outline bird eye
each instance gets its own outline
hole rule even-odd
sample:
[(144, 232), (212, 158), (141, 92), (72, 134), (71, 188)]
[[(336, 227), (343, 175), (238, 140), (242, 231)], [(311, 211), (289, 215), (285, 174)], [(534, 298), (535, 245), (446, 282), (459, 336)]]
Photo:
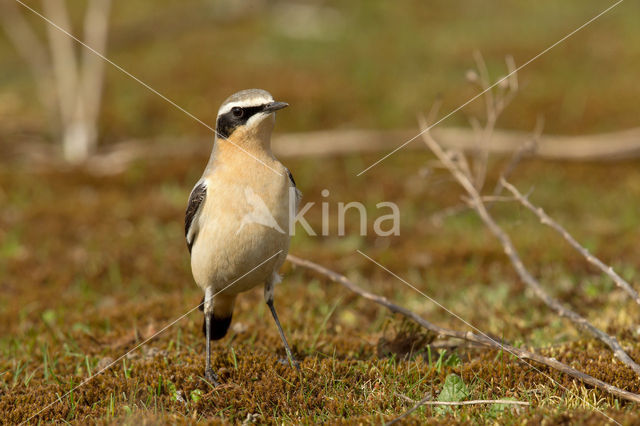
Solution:
[(238, 107), (234, 107), (233, 109), (232, 107), (232, 113), (234, 117), (238, 118), (242, 117), (244, 112), (242, 108)]

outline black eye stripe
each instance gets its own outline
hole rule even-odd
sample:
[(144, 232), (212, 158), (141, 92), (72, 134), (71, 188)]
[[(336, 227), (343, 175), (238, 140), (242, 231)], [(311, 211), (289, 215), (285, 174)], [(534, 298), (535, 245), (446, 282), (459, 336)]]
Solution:
[[(269, 104), (263, 104), (263, 105), (247, 107), (234, 107), (227, 112), (219, 116), (217, 120), (216, 131), (219, 137), (228, 138), (236, 128), (243, 125), (254, 115), (264, 110), (264, 108)], [(233, 111), (237, 108), (241, 108), (243, 112), (240, 116), (236, 116)]]
[(246, 117), (250, 117), (255, 114), (262, 111), (266, 106), (266, 104), (264, 105), (249, 107), (243, 107), (242, 110), (243, 110)]

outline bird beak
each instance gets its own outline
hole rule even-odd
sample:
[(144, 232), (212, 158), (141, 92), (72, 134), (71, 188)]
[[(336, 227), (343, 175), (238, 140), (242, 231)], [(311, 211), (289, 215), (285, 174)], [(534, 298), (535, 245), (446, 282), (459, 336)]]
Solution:
[(289, 104), (284, 102), (271, 102), (264, 107), (263, 112), (271, 113), (289, 106)]

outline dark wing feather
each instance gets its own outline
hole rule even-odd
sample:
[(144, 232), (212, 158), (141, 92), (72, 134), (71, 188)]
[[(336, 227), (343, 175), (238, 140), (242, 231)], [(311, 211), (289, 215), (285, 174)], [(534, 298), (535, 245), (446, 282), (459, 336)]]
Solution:
[(297, 211), (299, 205), (302, 198), (302, 194), (300, 190), (297, 187), (294, 179), (292, 174), (288, 168), (285, 168), (287, 172), (288, 176), (289, 179), (292, 184), (294, 189), (295, 189), (295, 211)]
[(195, 186), (190, 195), (187, 208), (185, 214), (185, 237), (187, 241), (187, 245), (190, 253), (196, 238), (195, 232), (189, 239), (190, 230), (193, 224), (193, 221), (196, 215), (204, 201), (206, 196), (206, 186), (204, 182), (200, 182)]
[(294, 187), (296, 187), (296, 184), (294, 179), (289, 169), (286, 169), (287, 171), (288, 176), (290, 180)]

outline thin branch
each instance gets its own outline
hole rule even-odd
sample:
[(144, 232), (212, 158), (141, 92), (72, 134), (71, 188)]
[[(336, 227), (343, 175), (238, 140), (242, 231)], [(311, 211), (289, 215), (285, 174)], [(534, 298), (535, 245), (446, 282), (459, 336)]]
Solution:
[(423, 402), (419, 401), (420, 405), (446, 406), (460, 406), (469, 405), (492, 404), (503, 404), (520, 405), (527, 406), (531, 405), (529, 402), (512, 400), (481, 400), (457, 401), (431, 401), (427, 400)]
[(469, 205), (465, 203), (461, 203), (446, 208), (442, 210), (436, 212), (432, 214), (429, 218), (430, 222), (435, 226), (440, 228), (443, 224), (445, 219), (447, 219), (450, 217), (455, 216), (463, 212), (470, 210)]
[[(439, 227), (443, 225), (444, 220), (448, 218), (459, 214), (467, 211), (471, 209), (467, 201), (462, 203), (451, 206), (439, 211), (432, 214), (429, 219), (434, 226)], [(490, 196), (482, 196), (483, 201), (487, 203), (504, 202), (509, 202), (518, 201), (513, 197), (504, 196), (496, 195)]]
[(559, 371), (613, 395), (634, 402), (640, 402), (640, 395), (619, 388), (575, 369), (557, 360), (506, 344), (500, 343), (485, 336), (473, 333), (447, 329), (431, 323), (408, 309), (390, 302), (387, 298), (374, 294), (363, 289), (342, 275), (318, 264), (289, 254), (286, 259), (293, 264), (314, 271), (328, 278), (332, 281), (342, 285), (346, 288), (364, 298), (387, 308), (392, 312), (403, 315), (428, 330), (440, 335), (461, 339), (487, 347), (508, 352), (522, 359), (527, 359)]
[(509, 72), (508, 77), (500, 79), (500, 83), (495, 90), (491, 82), (486, 62), (479, 52), (475, 50), (474, 55), (477, 71), (470, 74), (471, 81), (478, 84), (484, 94), (485, 122), (481, 126), (477, 118), (471, 116), (469, 120), (475, 136), (474, 141), (476, 146), (473, 152), (473, 173), (468, 174), (470, 179), (478, 191), (482, 189), (486, 181), (490, 152), (497, 121), (505, 109), (517, 95), (519, 86), (514, 58), (510, 56), (505, 57), (506, 66)]
[(519, 89), (519, 84), (518, 77), (517, 68), (514, 57), (512, 55), (508, 55), (504, 58), (507, 65), (509, 78), (507, 80), (509, 84), (509, 87), (512, 92), (517, 92)]
[(430, 401), (431, 396), (429, 394), (428, 396), (417, 402), (415, 406), (400, 416), (386, 423), (386, 426), (394, 424), (410, 415), (423, 405), (436, 406), (463, 406), (472, 405), (495, 404), (504, 404), (524, 406), (531, 406), (529, 402), (510, 400), (480, 400), (458, 401)]
[[(532, 155), (536, 152), (539, 140), (542, 135), (544, 124), (544, 119), (539, 116), (536, 121), (536, 125), (532, 134), (513, 154), (511, 158), (501, 173), (501, 178), (506, 179), (512, 174), (516, 167), (524, 158)], [(493, 193), (495, 195), (499, 195), (502, 191), (503, 188), (500, 180), (495, 186)]]
[[(92, 127), (94, 131), (101, 103), (104, 75), (105, 61), (100, 57), (88, 49), (83, 49), (82, 54), (82, 85), (81, 96), (84, 107), (84, 118), (87, 124)], [(106, 49), (108, 34), (108, 25), (111, 0), (91, 0), (88, 4), (85, 16), (84, 29), (85, 42), (98, 52), (103, 54)], [(93, 137), (91, 142), (95, 144), (95, 137)]]
[[(554, 298), (549, 295), (527, 269), (520, 258), (510, 238), (494, 220), (488, 211), (480, 195), (468, 176), (461, 171), (432, 136), (429, 131), (425, 131), (422, 136), (424, 142), (436, 156), (449, 170), (468, 194), (470, 206), (476, 211), (485, 224), (502, 245), (505, 253), (511, 262), (522, 281), (549, 307), (559, 315), (570, 320), (579, 328), (588, 332), (610, 347), (616, 357), (633, 370), (636, 374), (640, 375), (640, 367), (623, 349), (616, 338), (600, 330), (579, 314), (564, 306)], [(429, 128), (422, 123), (422, 129)]]
[(618, 287), (627, 292), (636, 303), (640, 304), (640, 296), (636, 290), (630, 284), (614, 271), (612, 267), (607, 265), (598, 258), (593, 255), (579, 243), (575, 239), (568, 231), (553, 219), (540, 207), (536, 207), (511, 184), (503, 178), (501, 182), (504, 187), (511, 192), (517, 201), (537, 216), (541, 223), (550, 227), (558, 233), (577, 251), (591, 264), (595, 266), (610, 278), (611, 278)]
[(43, 44), (18, 8), (14, 0), (0, 0), (0, 20), (7, 36), (18, 53), (28, 65), (31, 72), (37, 84), (38, 94), (43, 105), (50, 111), (55, 103), (48, 88), (51, 84), (52, 77), (49, 71), (49, 59), (47, 51)]
[(505, 56), (505, 61), (508, 72), (508, 77), (497, 86), (500, 91), (500, 96), (497, 97), (496, 108), (497, 115), (500, 115), (513, 100), (519, 91), (519, 87), (517, 69), (513, 56), (509, 55)]
[[(66, 129), (73, 120), (78, 90), (78, 72), (77, 61), (72, 40), (53, 26), (47, 25), (50, 50), (53, 63), (53, 69), (57, 86), (57, 92), (60, 110), (63, 124), (63, 129)], [(71, 31), (71, 26), (68, 11), (64, 0), (44, 0), (42, 4), (45, 14), (58, 25), (67, 31)]]
[(494, 103), (494, 94), (492, 90), (488, 90), (491, 88), (491, 82), (487, 66), (483, 56), (479, 50), (474, 50), (473, 55), (474, 60), (479, 74), (479, 83), (484, 92), (485, 90), (486, 92), (484, 97), (485, 101), (485, 106), (487, 117), (495, 111), (493, 107)]
[[(512, 174), (518, 164), (525, 158), (532, 155), (536, 152), (539, 140), (542, 134), (544, 120), (538, 116), (535, 129), (528, 139), (525, 140), (512, 155), (509, 161), (501, 173), (501, 177), (506, 179)], [(429, 219), (433, 225), (438, 227), (442, 226), (445, 219), (457, 215), (470, 209), (469, 203), (460, 203), (432, 214)], [(507, 197), (500, 197), (503, 187), (500, 180), (496, 184), (493, 191), (494, 199), (487, 196), (483, 197), (483, 201), (490, 203), (494, 201), (513, 201), (515, 198)], [(463, 172), (470, 176), (471, 174), (467, 165), (462, 165)], [(447, 168), (438, 161), (438, 165), (429, 166), (433, 168)], [(418, 121), (425, 122), (420, 116)], [(426, 122), (430, 122), (428, 117)], [(517, 81), (515, 85), (517, 88)]]
[[(395, 392), (395, 395), (404, 400), (413, 404), (417, 403), (418, 401), (411, 398), (401, 393)], [(432, 399), (432, 395), (430, 394), (422, 398), (427, 401), (428, 401)]]
[[(501, 178), (507, 179), (513, 172), (518, 164), (525, 158), (532, 155), (536, 152), (539, 140), (542, 134), (544, 120), (539, 116), (534, 131), (530, 137), (523, 142), (513, 154), (501, 174)], [(442, 226), (445, 219), (457, 215), (470, 209), (469, 203), (462, 203), (444, 209), (432, 214), (429, 219), (433, 225), (438, 227)], [(503, 187), (500, 179), (494, 187), (493, 193), (494, 199), (488, 196), (483, 196), (483, 201), (490, 203), (494, 201), (513, 201), (515, 198), (507, 197), (500, 197)], [(440, 161), (435, 165), (430, 165), (431, 168), (447, 168)], [(470, 176), (470, 172), (467, 165), (462, 165), (463, 172)], [(425, 122), (422, 118), (418, 117), (419, 121)], [(426, 122), (430, 122), (428, 118)]]

